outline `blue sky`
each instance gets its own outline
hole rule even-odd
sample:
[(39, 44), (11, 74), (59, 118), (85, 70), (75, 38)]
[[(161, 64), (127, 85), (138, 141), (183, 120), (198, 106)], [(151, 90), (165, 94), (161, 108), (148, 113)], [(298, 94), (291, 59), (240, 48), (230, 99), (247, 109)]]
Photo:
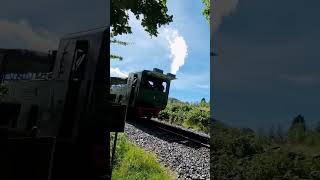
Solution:
[[(175, 71), (174, 68), (180, 67), (176, 73), (177, 79), (172, 81), (169, 96), (185, 101), (193, 102), (200, 101), (203, 97), (208, 100), (210, 99), (210, 53), (210, 28), (209, 24), (201, 13), (203, 6), (202, 1), (167, 0), (169, 15), (173, 15), (173, 22), (166, 26), (159, 29), (159, 33), (158, 37), (152, 37), (144, 31), (139, 22), (135, 17), (130, 15), (130, 21), (129, 23), (132, 27), (132, 34), (118, 36), (118, 40), (122, 40), (133, 43), (127, 46), (111, 45), (111, 50), (113, 54), (121, 55), (124, 58), (123, 61), (111, 60), (111, 75), (115, 75), (120, 76), (128, 73), (145, 69), (151, 70), (156, 67), (164, 70), (164, 73)], [(171, 68), (173, 58), (179, 64)]]
[[(274, 0), (225, 0), (234, 3), (232, 12), (225, 13), (223, 19), (220, 19), (220, 25), (214, 36), (214, 47), (219, 56), (215, 57), (214, 66), (215, 86), (214, 90), (215, 114), (216, 118), (238, 126), (250, 127), (256, 130), (280, 126), (287, 128), (295, 116), (302, 114), (309, 126), (313, 126), (320, 121), (319, 109), (320, 105), (320, 75), (319, 70), (320, 64), (319, 43), (320, 39), (318, 18), (320, 14), (319, 7), (320, 1), (314, 0), (307, 1), (291, 0), (284, 0), (280, 1)], [(231, 5), (226, 2), (225, 6)], [(229, 9), (225, 7), (220, 9)]]

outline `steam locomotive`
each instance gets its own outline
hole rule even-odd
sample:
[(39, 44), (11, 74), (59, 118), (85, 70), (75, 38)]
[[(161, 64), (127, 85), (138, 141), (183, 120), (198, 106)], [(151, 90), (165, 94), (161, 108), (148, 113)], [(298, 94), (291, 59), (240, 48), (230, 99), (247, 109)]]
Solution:
[(170, 73), (164, 74), (162, 69), (154, 68), (152, 71), (146, 70), (130, 73), (127, 78), (123, 78), (111, 77), (111, 88), (110, 92), (112, 101), (128, 106), (128, 116), (132, 118), (147, 117), (145, 118), (149, 119), (154, 116), (158, 116), (159, 112), (165, 108), (167, 104), (169, 91), (170, 87), (170, 82), (175, 79), (177, 79), (175, 75)]

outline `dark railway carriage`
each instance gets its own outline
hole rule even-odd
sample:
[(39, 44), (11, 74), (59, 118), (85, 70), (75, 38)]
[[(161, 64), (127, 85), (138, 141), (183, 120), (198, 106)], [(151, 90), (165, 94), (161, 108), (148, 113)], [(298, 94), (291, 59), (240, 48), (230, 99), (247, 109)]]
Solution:
[(128, 105), (128, 112), (130, 116), (139, 117), (147, 117), (148, 120), (153, 116), (157, 116), (161, 110), (162, 110), (166, 107), (169, 93), (171, 79), (172, 80), (176, 79), (174, 75), (170, 73), (164, 74), (162, 70), (155, 68), (154, 67), (153, 71), (148, 70), (144, 70), (140, 72), (135, 72), (129, 74), (128, 78), (124, 79), (112, 77), (111, 80), (111, 93), (113, 96), (113, 101)]
[(58, 50), (51, 53), (43, 53), (26, 50), (12, 50), (4, 49), (0, 50), (0, 67), (1, 81), (8, 89), (8, 94), (1, 98), (0, 105), (0, 135), (6, 135), (9, 141), (9, 160), (10, 168), (8, 176), (13, 179), (89, 179), (106, 174), (110, 171), (108, 132), (123, 132), (126, 110), (126, 106), (109, 101), (110, 86), (109, 57), (109, 28), (100, 28), (94, 30), (86, 31), (67, 35), (61, 38)]

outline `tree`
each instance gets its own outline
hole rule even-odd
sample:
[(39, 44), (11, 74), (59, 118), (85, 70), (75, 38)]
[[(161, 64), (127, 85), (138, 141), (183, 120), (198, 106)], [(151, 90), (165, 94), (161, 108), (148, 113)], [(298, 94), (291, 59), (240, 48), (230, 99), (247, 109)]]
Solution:
[(158, 28), (171, 22), (172, 22), (173, 16), (167, 14), (168, 10), (166, 4), (166, 0), (111, 0), (111, 22), (112, 32), (114, 36), (132, 33), (131, 28), (128, 23), (129, 19), (128, 11), (131, 11), (138, 20), (141, 18), (141, 24), (144, 28), (146, 32), (147, 32), (152, 36), (158, 36)]
[(200, 103), (203, 104), (201, 103), (206, 103), (206, 102), (205, 98), (202, 98)]
[(301, 115), (297, 115), (293, 120), (290, 128), (288, 133), (289, 141), (295, 143), (300, 143), (304, 140), (306, 128), (304, 117)]
[[(132, 33), (131, 28), (128, 23), (129, 19), (128, 11), (130, 11), (135, 15), (136, 19), (142, 19), (141, 24), (145, 29), (151, 36), (157, 36), (158, 32), (158, 28), (165, 24), (169, 24), (172, 20), (173, 16), (167, 14), (166, 0), (147, 0), (149, 1), (141, 0), (111, 0), (111, 25), (112, 29), (111, 36), (111, 42), (116, 44), (125, 46), (129, 44), (128, 42), (121, 41), (115, 38), (115, 36), (123, 34), (127, 34)], [(110, 54), (110, 59), (116, 59), (121, 60), (124, 58), (118, 55)]]
[(204, 15), (208, 22), (210, 22), (210, 0), (202, 0), (202, 1), (205, 5), (205, 6), (202, 11), (203, 16)]
[[(124, 41), (121, 41), (115, 38), (112, 32), (110, 36), (111, 36), (110, 44), (111, 43), (112, 43), (125, 46), (129, 45), (129, 43)], [(112, 54), (110, 54), (110, 59), (115, 59), (122, 60), (123, 58), (123, 57), (118, 55)]]
[(294, 129), (299, 127), (300, 128), (304, 131), (306, 130), (305, 121), (303, 116), (299, 114), (299, 115), (294, 118), (291, 125), (290, 129)]

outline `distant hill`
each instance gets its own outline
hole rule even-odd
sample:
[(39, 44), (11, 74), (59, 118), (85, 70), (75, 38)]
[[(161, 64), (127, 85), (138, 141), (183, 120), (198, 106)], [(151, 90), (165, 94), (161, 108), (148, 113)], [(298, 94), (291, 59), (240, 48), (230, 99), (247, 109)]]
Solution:
[(169, 103), (186, 103), (182, 101), (172, 97), (169, 97), (168, 100)]

